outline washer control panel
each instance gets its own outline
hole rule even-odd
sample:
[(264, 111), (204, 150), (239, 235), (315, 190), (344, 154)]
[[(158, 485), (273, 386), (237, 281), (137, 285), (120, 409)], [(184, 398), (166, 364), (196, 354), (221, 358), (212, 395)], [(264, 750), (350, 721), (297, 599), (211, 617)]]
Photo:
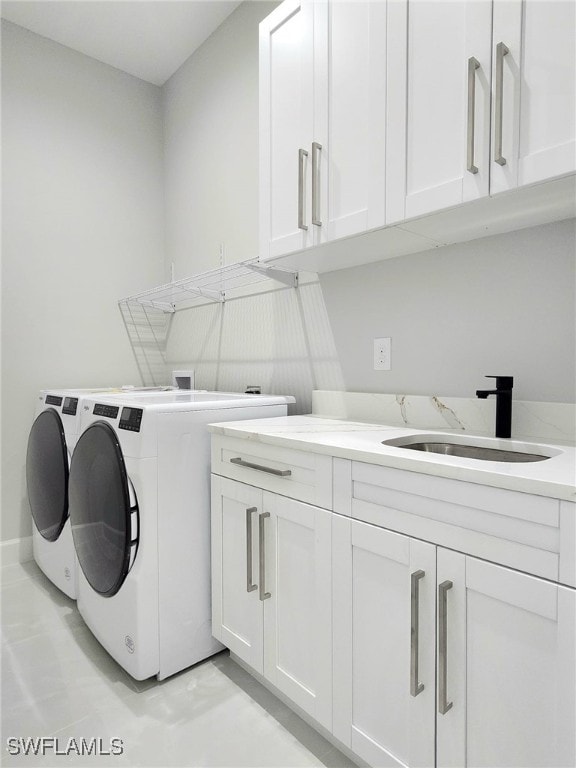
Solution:
[(109, 418), (116, 419), (119, 411), (119, 407), (105, 404), (98, 403), (94, 405), (93, 414), (99, 416), (103, 416)]
[(45, 399), (45, 403), (51, 405), (61, 406), (63, 398), (58, 396), (52, 395), (47, 395)]
[(138, 408), (123, 407), (120, 418), (119, 428), (131, 431), (139, 432), (142, 420), (143, 410)]
[(62, 409), (62, 414), (72, 415), (76, 415), (77, 411), (78, 403), (78, 398), (70, 397), (64, 397), (64, 403)]

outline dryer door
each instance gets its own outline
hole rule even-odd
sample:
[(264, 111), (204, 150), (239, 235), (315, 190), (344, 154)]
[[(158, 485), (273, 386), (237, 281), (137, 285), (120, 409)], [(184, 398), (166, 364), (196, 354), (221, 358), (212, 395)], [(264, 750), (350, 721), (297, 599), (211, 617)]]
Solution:
[(65, 434), (60, 416), (56, 410), (50, 408), (40, 413), (34, 422), (29, 435), (26, 463), (26, 476), (29, 501), (34, 522), (40, 534), (49, 541), (55, 541), (59, 537), (68, 516), (68, 487), (69, 465)]
[(84, 575), (93, 589), (101, 595), (109, 597), (117, 593), (125, 579), (133, 562), (137, 541), (133, 541), (132, 533), (137, 512), (136, 498), (132, 494), (120, 445), (116, 433), (107, 422), (94, 422), (81, 436), (76, 445), (71, 462), (69, 485), (71, 526), (77, 556)]

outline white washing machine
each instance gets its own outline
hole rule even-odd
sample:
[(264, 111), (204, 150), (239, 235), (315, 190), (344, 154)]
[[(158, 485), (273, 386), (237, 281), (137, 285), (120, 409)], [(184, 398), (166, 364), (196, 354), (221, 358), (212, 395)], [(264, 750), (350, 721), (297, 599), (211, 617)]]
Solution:
[[(42, 390), (38, 395), (34, 421), (29, 435), (26, 464), (26, 474), (28, 495), (33, 521), (33, 552), (35, 561), (44, 573), (60, 590), (74, 600), (77, 595), (77, 561), (69, 523), (68, 506), (68, 479), (70, 459), (80, 432), (80, 418), (83, 399), (90, 395), (116, 394), (123, 396), (123, 388), (94, 388), (90, 389), (58, 389)], [(163, 388), (142, 388), (128, 387), (126, 393), (135, 396), (151, 395), (160, 396), (167, 394)]]
[(155, 676), (160, 680), (212, 655), (223, 647), (211, 635), (210, 572), (210, 442), (207, 423), (286, 415), (290, 397), (184, 392), (165, 397), (89, 397), (83, 404), (81, 432), (71, 462), (69, 487), (72, 533), (80, 567), (78, 575), (78, 607), (83, 619), (103, 646), (129, 674), (139, 680)]

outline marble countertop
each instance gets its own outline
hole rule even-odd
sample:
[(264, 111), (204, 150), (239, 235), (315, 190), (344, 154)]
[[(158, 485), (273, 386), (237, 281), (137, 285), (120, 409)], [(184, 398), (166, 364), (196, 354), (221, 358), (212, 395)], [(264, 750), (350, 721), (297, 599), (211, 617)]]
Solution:
[[(386, 445), (381, 441), (413, 435), (443, 434), (462, 438), (462, 434), (444, 429), (422, 430), (356, 422), (317, 416), (289, 416), (209, 425), (211, 433), (252, 440), (267, 444), (291, 448), (400, 469), (572, 501), (576, 501), (576, 447), (532, 440), (528, 443), (523, 441), (478, 437), (478, 442), (493, 448), (516, 448), (531, 452), (531, 446), (539, 446), (541, 452), (551, 457), (543, 461), (527, 463), (504, 463), (419, 452)], [(468, 432), (467, 438), (475, 437)]]

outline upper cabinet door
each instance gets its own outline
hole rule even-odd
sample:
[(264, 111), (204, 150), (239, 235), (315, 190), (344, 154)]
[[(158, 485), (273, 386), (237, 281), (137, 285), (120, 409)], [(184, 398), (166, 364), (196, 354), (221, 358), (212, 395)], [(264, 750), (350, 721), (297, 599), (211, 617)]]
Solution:
[(493, 34), (493, 120), (491, 194), (501, 191), (576, 172), (576, 4), (571, 0), (495, 0)]
[(385, 225), (386, 58), (386, 2), (362, 2), (347, 0), (328, 4), (328, 81), (324, 87), (328, 97), (327, 141), (317, 140), (323, 142), (324, 163), (320, 170), (328, 175), (328, 204), (327, 239), (331, 240)]
[(310, 203), (312, 189), (312, 147), (314, 128), (314, 15), (319, 12), (313, 2), (288, 0), (269, 15), (260, 26), (260, 257), (266, 258), (302, 249), (314, 243), (314, 228), (311, 220)]
[(487, 195), (489, 190), (489, 167), (491, 32), (492, 5), (488, 0), (460, 0), (456, 2), (432, 0), (390, 0), (388, 18), (388, 85), (387, 222), (399, 221)]

